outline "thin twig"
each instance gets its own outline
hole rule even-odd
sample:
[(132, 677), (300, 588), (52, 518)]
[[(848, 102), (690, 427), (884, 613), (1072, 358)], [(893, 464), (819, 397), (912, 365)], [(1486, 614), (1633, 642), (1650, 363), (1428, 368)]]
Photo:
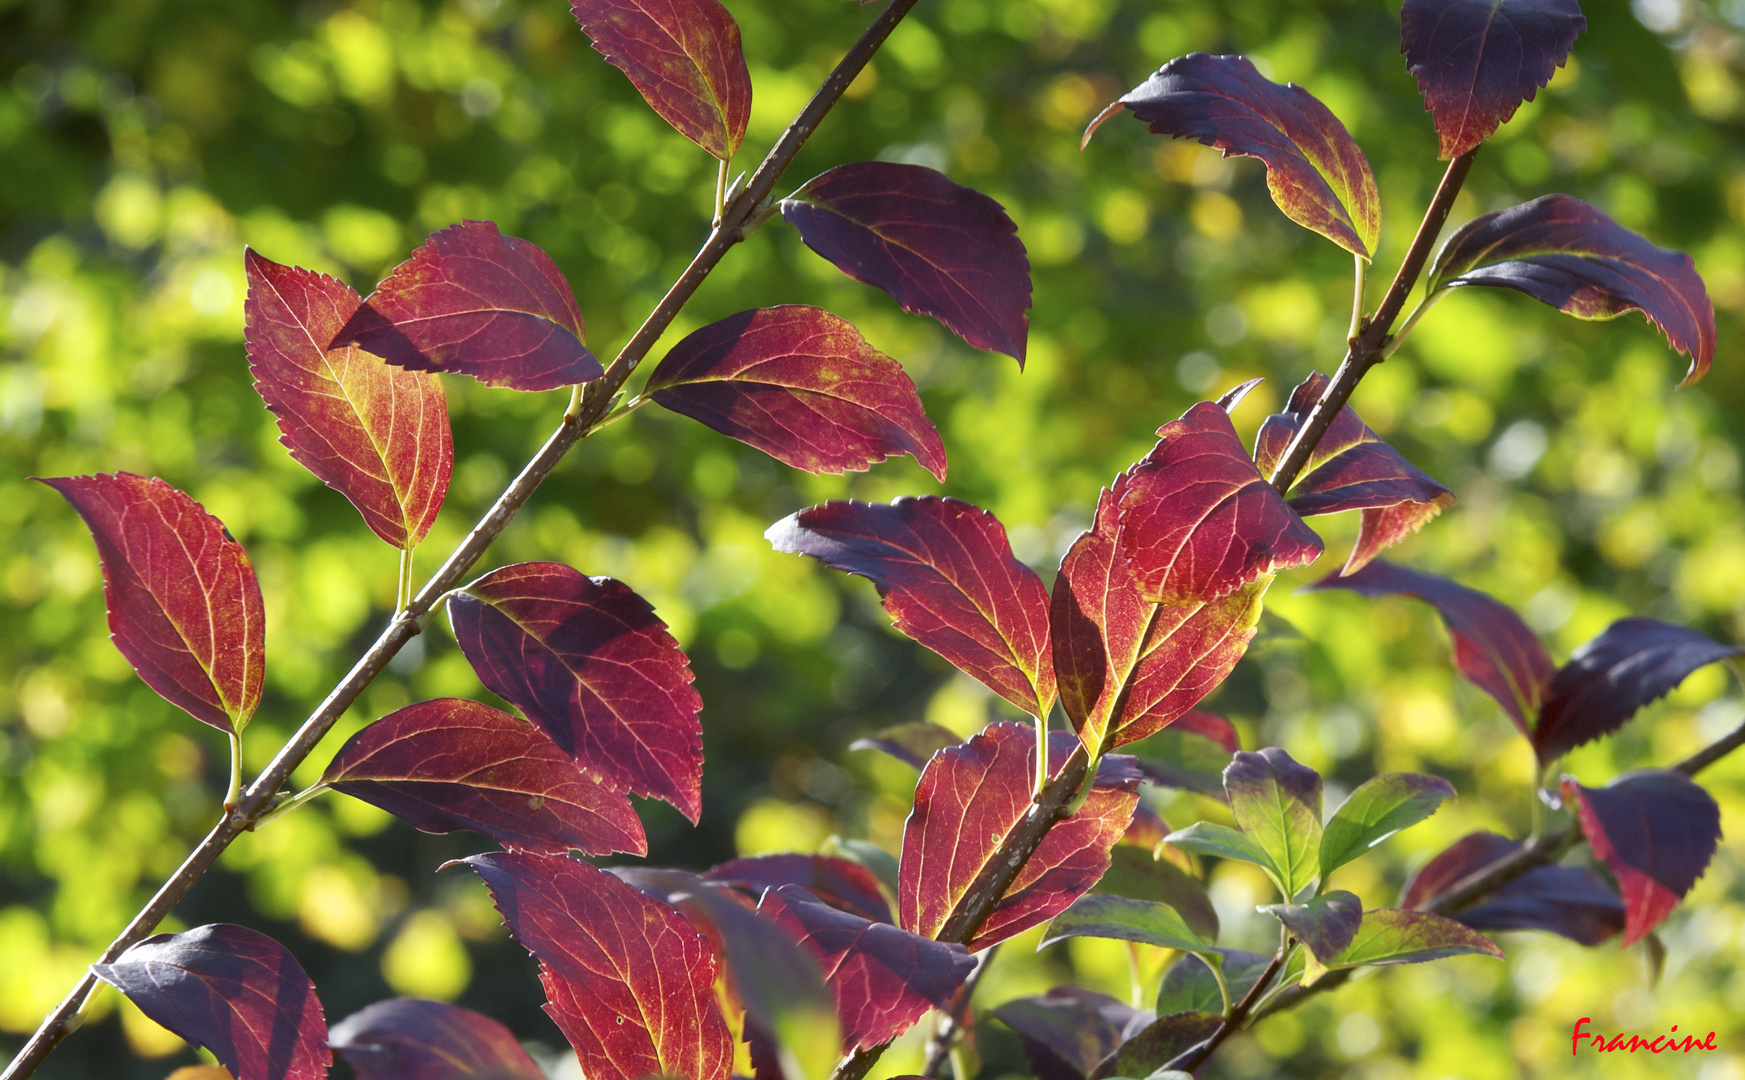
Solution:
[(996, 944), (977, 955), (974, 967), (948, 1003), (948, 1008), (942, 1013), (928, 1044), (920, 1077), (932, 1077), (949, 1055), (959, 1034), (965, 1027), (970, 1011), (972, 998), (1000, 946)]
[(1208, 1039), (1177, 1056), (1164, 1067), (1191, 1073), (1202, 1065), (1232, 1033), (1240, 1029), (1265, 994), (1273, 979), (1284, 966), (1287, 954), (1287, 945), (1281, 945), (1270, 963), (1244, 997), (1223, 1019), (1219, 1026)]
[[(602, 374), (575, 397), (557, 429), (411, 602), (394, 616), (380, 636), (230, 809), (98, 959), (108, 964), (152, 932), (233, 841), (257, 821), (294, 770), (408, 641), (420, 632), (420, 621), (440, 598), (456, 586), (575, 443), (589, 433), (611, 405), (618, 391), (729, 249), (744, 238), (747, 223), (753, 221), (806, 140), (917, 0), (892, 0), (826, 78), (713, 227), (700, 252)], [(31, 1075), (65, 1035), (97, 981), (88, 971), (58, 1007), (50, 1013), (4, 1072), (0, 1080), (23, 1080)]]

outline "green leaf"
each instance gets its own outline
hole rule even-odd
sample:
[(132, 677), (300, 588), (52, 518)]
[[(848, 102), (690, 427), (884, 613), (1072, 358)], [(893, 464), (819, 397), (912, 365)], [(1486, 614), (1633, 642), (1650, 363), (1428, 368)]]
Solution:
[(1237, 827), (1271, 857), (1287, 901), (1316, 882), (1319, 870), (1318, 853), (1322, 838), (1322, 780), (1317, 772), (1296, 762), (1281, 748), (1269, 747), (1257, 753), (1238, 752), (1224, 772), (1224, 784)]
[(1204, 951), (1211, 944), (1200, 937), (1171, 906), (1161, 903), (1119, 896), (1093, 893), (1082, 896), (1050, 923), (1038, 948), (1042, 948), (1062, 939), (1078, 936), (1112, 938), (1189, 951)]
[(1326, 965), (1350, 944), (1359, 930), (1363, 915), (1360, 899), (1353, 893), (1337, 890), (1314, 898), (1303, 904), (1283, 904), (1266, 906), (1260, 909), (1276, 916), (1308, 951), (1310, 955), (1305, 961), (1306, 982), (1312, 983), (1327, 970)]
[[(1216, 976), (1206, 960), (1194, 954), (1184, 956), (1166, 972), (1160, 984), (1155, 1006), (1157, 1015), (1195, 1011), (1221, 1015), (1225, 1006)], [(1255, 982), (1271, 961), (1271, 956), (1234, 949), (1214, 950), (1222, 962), (1222, 970), (1232, 1002), (1240, 1001), (1252, 988)]]
[(1383, 773), (1359, 786), (1327, 822), (1320, 846), (1320, 866), (1323, 879), (1336, 868), (1359, 857), (1369, 849), (1396, 832), (1426, 819), (1438, 809), (1442, 801), (1455, 795), (1452, 785), (1440, 777), (1411, 773)]
[(1194, 931), (1207, 941), (1216, 941), (1219, 929), (1217, 914), (1201, 883), (1170, 862), (1157, 859), (1147, 850), (1119, 844), (1110, 852), (1112, 864), (1093, 888), (1094, 892), (1162, 902), (1171, 906)]
[(1262, 867), (1283, 889), (1282, 878), (1274, 861), (1260, 845), (1236, 829), (1210, 822), (1198, 822), (1184, 829), (1171, 832), (1163, 841), (1185, 851), (1248, 862)]
[(1150, 1076), (1162, 1071), (1177, 1057), (1210, 1037), (1223, 1021), (1218, 1017), (1196, 1012), (1187, 1012), (1161, 1016), (1126, 1040), (1090, 1073), (1086, 1080), (1107, 1080), (1118, 1077)]
[(1424, 962), (1462, 954), (1482, 954), (1502, 959), (1504, 954), (1500, 948), (1481, 934), (1453, 920), (1432, 913), (1389, 908), (1366, 909), (1356, 936), (1326, 967), (1333, 968)]

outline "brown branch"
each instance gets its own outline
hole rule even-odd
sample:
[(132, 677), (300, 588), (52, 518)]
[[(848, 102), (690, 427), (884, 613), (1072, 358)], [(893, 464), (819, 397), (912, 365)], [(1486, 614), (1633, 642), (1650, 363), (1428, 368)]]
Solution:
[[(419, 622), (445, 594), (456, 586), (575, 443), (585, 437), (605, 415), (618, 391), (729, 249), (744, 239), (748, 226), (754, 226), (780, 178), (810, 135), (917, 0), (892, 0), (826, 78), (719, 219), (692, 262), (600, 377), (585, 388), (580, 409), (563, 421), (405, 610), (397, 614), (368, 650), (175, 872), (98, 959), (109, 964), (152, 932), (233, 841), (269, 809), (273, 796), (337, 721), (407, 642), (420, 632)], [(76, 1026), (75, 1020), (96, 985), (96, 977), (88, 972), (43, 1023), (0, 1076), (0, 1080), (23, 1080), (31, 1075), (65, 1035)]]

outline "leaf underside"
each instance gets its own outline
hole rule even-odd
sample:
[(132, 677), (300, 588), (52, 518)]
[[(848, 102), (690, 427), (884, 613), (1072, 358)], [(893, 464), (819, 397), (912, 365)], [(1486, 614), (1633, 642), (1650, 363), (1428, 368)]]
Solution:
[(1650, 769), (1623, 774), (1601, 788), (1588, 788), (1565, 776), (1562, 787), (1565, 798), (1575, 800), (1582, 829), (1595, 855), (1607, 864), (1621, 888), (1625, 904), (1624, 948), (1637, 942), (1663, 920), (1707, 869), (1720, 837), (1720, 809), (1707, 791), (1682, 774), (1670, 770)]

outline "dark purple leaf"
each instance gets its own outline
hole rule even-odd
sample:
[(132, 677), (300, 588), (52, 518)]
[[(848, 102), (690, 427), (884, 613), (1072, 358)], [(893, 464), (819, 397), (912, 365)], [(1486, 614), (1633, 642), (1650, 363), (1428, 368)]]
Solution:
[(520, 563), (494, 570), (449, 596), (449, 615), (459, 645), (485, 686), (520, 709), (580, 765), (600, 775), (610, 785), (668, 801), (694, 822), (699, 816), (702, 758), (699, 697), (687, 659), (649, 604), (626, 585), (605, 577), (588, 578), (562, 563)]
[(1209, 1038), (1222, 1025), (1219, 1017), (1196, 1012), (1185, 1012), (1161, 1016), (1128, 1038), (1089, 1074), (1088, 1080), (1102, 1080), (1109, 1077), (1150, 1077), (1183, 1053)]
[(1402, 52), (1433, 117), (1440, 141), (1440, 157), (1450, 160), (1479, 145), (1512, 116), (1523, 101), (1531, 101), (1564, 62), (1577, 35), (1587, 28), (1577, 0), (1405, 0), (1402, 10)]
[(1692, 360), (1681, 386), (1689, 386), (1706, 375), (1718, 340), (1713, 305), (1688, 253), (1655, 246), (1586, 202), (1555, 193), (1515, 207), (1478, 216), (1458, 230), (1442, 248), (1429, 274), (1429, 288), (1434, 291), (1472, 285), (1511, 288), (1580, 319), (1609, 319), (1635, 309), (1666, 334), (1669, 343)]
[(1236, 826), (1268, 854), (1278, 871), (1283, 892), (1287, 901), (1317, 880), (1322, 832), (1322, 779), (1316, 771), (1298, 763), (1279, 747), (1269, 747), (1255, 753), (1238, 751), (1223, 773), (1224, 785)]
[(872, 921), (828, 905), (796, 885), (785, 885), (765, 891), (757, 913), (792, 933), (824, 969), (842, 1027), (844, 1050), (878, 1046), (906, 1030), (930, 1008), (943, 1008), (975, 963), (963, 946), (932, 941), (885, 923)]
[(1040, 1080), (1082, 1080), (1129, 1036), (1149, 1024), (1150, 1016), (1112, 997), (1076, 986), (1056, 986), (1043, 995), (1013, 999), (990, 1011), (1019, 1035), (1033, 1071)]
[(850, 323), (816, 307), (789, 305), (743, 312), (695, 331), (673, 347), (654, 372), (644, 392), (659, 404), (763, 451), (789, 465), (815, 473), (860, 471), (895, 454), (909, 454), (943, 482), (946, 475), (946, 454), (937, 432), (926, 416), (912, 381), (896, 361), (873, 348)]
[(1542, 642), (1513, 611), (1490, 596), (1448, 580), (1377, 559), (1349, 576), (1331, 576), (1307, 588), (1311, 590), (1347, 589), (1371, 598), (1389, 595), (1410, 595), (1433, 605), (1441, 615), (1453, 639), (1455, 665), (1463, 675), (1495, 699), (1527, 735), (1531, 717), (1536, 715), (1553, 675), (1553, 664)]
[(1319, 855), (1323, 880), (1340, 866), (1357, 858), (1396, 832), (1419, 822), (1432, 815), (1444, 800), (1455, 797), (1454, 787), (1443, 778), (1415, 773), (1395, 772), (1381, 774), (1361, 784), (1343, 803), (1325, 825)]
[(453, 372), (468, 375), (487, 385), (534, 392), (589, 381), (603, 374), (600, 363), (585, 346), (582, 319), (570, 286), (549, 256), (528, 241), (502, 236), (492, 222), (466, 221), (438, 232), (393, 271), (351, 317), (329, 347), (355, 345), (409, 370)]
[(505, 1025), (474, 1011), (438, 1001), (405, 997), (379, 1001), (346, 1018), (331, 1029), (329, 1042), (351, 1068), (357, 1080), (545, 1080), (544, 1074)]
[(396, 711), (361, 730), (341, 748), (324, 774), (322, 783), (393, 813), (426, 833), (442, 833), (464, 828), (483, 832), (510, 848), (560, 854), (573, 848), (592, 854), (619, 852), (647, 854), (643, 829), (626, 795), (588, 775), (541, 730), (525, 720), (467, 699), (447, 698), (419, 703)]
[(1503, 959), (1502, 950), (1482, 935), (1456, 921), (1432, 913), (1388, 908), (1366, 910), (1353, 941), (1325, 966), (1335, 968), (1425, 962), (1463, 954), (1481, 954)]
[[(1173, 908), (1190, 929), (1204, 940), (1215, 941), (1219, 931), (1219, 919), (1203, 885), (1175, 864), (1153, 853), (1155, 844), (1140, 848), (1123, 843), (1111, 851), (1111, 866), (1091, 892), (1164, 903)], [(1165, 845), (1164, 853), (1176, 850)]]
[(1712, 857), (1721, 834), (1719, 807), (1706, 791), (1682, 773), (1655, 769), (1624, 773), (1601, 788), (1587, 788), (1566, 775), (1561, 783), (1564, 799), (1576, 801), (1582, 830), (1596, 856), (1605, 862), (1621, 888), (1627, 912), (1622, 945), (1627, 948), (1656, 927), (1703, 874)]
[(790, 885), (803, 887), (818, 900), (847, 912), (872, 921), (890, 923), (894, 921), (888, 904), (879, 888), (877, 880), (867, 868), (845, 859), (803, 854), (780, 854), (732, 860), (708, 871), (702, 876), (705, 880), (749, 890), (755, 898), (766, 889)]
[[(1537, 866), (1489, 893), (1481, 903), (1453, 914), (1457, 920), (1477, 930), (1541, 929), (1556, 933), (1587, 946), (1594, 946), (1617, 934), (1624, 926), (1625, 910), (1621, 897), (1595, 873), (1585, 867)], [(1423, 906), (1453, 888), (1463, 880), (1522, 848), (1520, 843), (1489, 832), (1475, 832), (1457, 842), (1427, 863), (1410, 882), (1401, 901), (1405, 907)]]
[(1227, 413), (1212, 402), (1201, 402), (1158, 430), (1160, 441), (1148, 456), (1117, 479), (1113, 494), (1120, 520), (1118, 545), (1128, 559), (1142, 598), (1168, 604), (1181, 604), (1218, 599), (1280, 571), (1312, 562), (1323, 551), (1320, 540), (1262, 477), (1237, 436)]
[[(1295, 83), (1280, 85), (1263, 77), (1246, 57), (1195, 53), (1169, 61), (1146, 81), (1118, 101), (1155, 133), (1190, 138), (1224, 151), (1225, 156), (1253, 156), (1266, 163), (1268, 188), (1276, 204), (1290, 219), (1366, 259), (1374, 255), (1381, 225), (1380, 201), (1372, 171), (1364, 155), (1341, 122), (1325, 105)], [(1115, 111), (1113, 106), (1089, 126), (1084, 141)]]
[(1049, 650), (1048, 595), (1038, 575), (1013, 555), (1003, 526), (991, 513), (950, 497), (900, 497), (888, 505), (833, 501), (796, 513), (772, 525), (765, 535), (777, 551), (813, 556), (830, 567), (873, 580), (898, 630), (936, 652), (1032, 715), (1046, 716), (1055, 698), (1055, 678)]
[(882, 288), (910, 312), (931, 315), (976, 348), (1002, 352), (1024, 363), (1031, 298), (1029, 263), (1012, 221), (996, 201), (923, 166), (886, 162), (857, 162), (838, 166), (810, 180), (780, 204), (781, 212), (810, 248), (855, 279)]
[(924, 768), (928, 760), (939, 750), (962, 741), (958, 735), (941, 725), (925, 721), (911, 721), (884, 728), (871, 735), (857, 739), (848, 746), (850, 750), (880, 750), (919, 770)]
[(127, 950), (112, 964), (92, 964), (92, 974), (126, 994), (146, 1016), (192, 1044), (208, 1049), (237, 1080), (323, 1080), (331, 1062), (327, 1028), (314, 985), (293, 956), (280, 944), (255, 930), (228, 924), (212, 924), (177, 934), (155, 934)]
[(1542, 763), (1548, 763), (1571, 749), (1621, 728), (1639, 709), (1670, 692), (1696, 669), (1741, 654), (1740, 647), (1720, 643), (1696, 630), (1646, 618), (1624, 618), (1613, 623), (1597, 637), (1579, 647), (1552, 678), (1531, 737)]
[[(1265, 906), (1261, 909), (1275, 916), (1291, 934), (1309, 950), (1313, 959), (1323, 967), (1349, 946), (1359, 930), (1363, 915), (1361, 900), (1353, 892), (1334, 890), (1312, 898), (1301, 904), (1278, 904)], [(1315, 964), (1311, 964), (1306, 974), (1306, 981), (1312, 982), (1317, 975)]]

